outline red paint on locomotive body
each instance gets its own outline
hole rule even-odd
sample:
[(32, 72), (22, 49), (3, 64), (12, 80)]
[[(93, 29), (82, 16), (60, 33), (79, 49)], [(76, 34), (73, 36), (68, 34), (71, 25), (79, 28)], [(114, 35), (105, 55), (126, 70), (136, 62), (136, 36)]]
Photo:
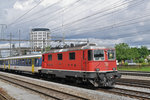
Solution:
[[(92, 60), (89, 61), (88, 58), (88, 50), (93, 50), (94, 52), (94, 49), (88, 49), (84, 50), (80, 49), (82, 50), (70, 51), (61, 52), (53, 53), (47, 53), (43, 54), (45, 58), (44, 57), (44, 61), (42, 63), (42, 68), (47, 69), (56, 69), (65, 70), (82, 71), (96, 71), (96, 69), (99, 69), (99, 71), (113, 71), (113, 68), (117, 69), (116, 62), (116, 60), (115, 59), (111, 60), (108, 60), (107, 51), (110, 49), (95, 49), (98, 50), (104, 50), (104, 60), (101, 61), (92, 59)], [(75, 53), (75, 59), (70, 60), (69, 57), (69, 53)], [(62, 60), (58, 60), (58, 54), (62, 54)], [(48, 60), (48, 55), (52, 55), (52, 60)], [(113, 48), (112, 50), (114, 50)]]

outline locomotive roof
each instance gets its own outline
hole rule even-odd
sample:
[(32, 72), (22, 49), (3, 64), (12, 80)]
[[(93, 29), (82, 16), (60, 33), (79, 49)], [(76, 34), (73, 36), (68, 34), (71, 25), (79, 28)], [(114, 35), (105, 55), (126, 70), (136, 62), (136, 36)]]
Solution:
[(115, 49), (111, 47), (105, 47), (97, 46), (93, 46), (85, 45), (87, 46), (74, 47), (68, 48), (58, 49), (54, 49), (47, 52), (45, 53), (54, 53), (61, 52), (74, 51), (79, 50), (92, 49)]
[(29, 58), (42, 57), (42, 54), (37, 54), (39, 55), (29, 55), (17, 56), (12, 57), (0, 58), (0, 60), (4, 60), (15, 59), (25, 58)]

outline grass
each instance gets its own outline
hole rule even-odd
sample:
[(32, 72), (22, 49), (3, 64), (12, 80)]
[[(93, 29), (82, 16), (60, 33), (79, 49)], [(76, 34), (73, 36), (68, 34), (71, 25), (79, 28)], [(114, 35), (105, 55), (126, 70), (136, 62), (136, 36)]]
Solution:
[(150, 66), (142, 67), (143, 66), (139, 67), (140, 66), (136, 67), (134, 67), (130, 66), (132, 67), (126, 66), (122, 66), (124, 67), (118, 67), (118, 70), (123, 71), (143, 71), (150, 72)]

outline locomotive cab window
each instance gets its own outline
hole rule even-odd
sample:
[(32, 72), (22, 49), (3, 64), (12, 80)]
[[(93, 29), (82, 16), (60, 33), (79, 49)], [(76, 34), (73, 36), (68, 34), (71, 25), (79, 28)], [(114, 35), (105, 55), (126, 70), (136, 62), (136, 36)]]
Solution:
[(48, 56), (48, 61), (51, 61), (52, 59), (52, 55), (50, 53)]
[(109, 60), (115, 60), (115, 51), (113, 50), (109, 50), (107, 51), (108, 59)]
[(62, 54), (57, 54), (57, 56), (58, 60), (62, 60)]
[(94, 50), (94, 60), (97, 61), (103, 61), (104, 59), (104, 50)]
[(75, 60), (75, 52), (71, 52), (73, 53), (69, 53), (69, 59), (71, 60)]

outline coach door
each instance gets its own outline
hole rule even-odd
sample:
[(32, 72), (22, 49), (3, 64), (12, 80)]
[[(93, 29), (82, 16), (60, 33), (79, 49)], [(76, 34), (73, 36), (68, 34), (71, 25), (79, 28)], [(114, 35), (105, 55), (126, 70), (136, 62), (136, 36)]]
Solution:
[(82, 70), (85, 71), (86, 71), (87, 67), (87, 60), (86, 62), (87, 58), (86, 51), (83, 51), (83, 59), (82, 57), (83, 60), (82, 65), (83, 63)]

